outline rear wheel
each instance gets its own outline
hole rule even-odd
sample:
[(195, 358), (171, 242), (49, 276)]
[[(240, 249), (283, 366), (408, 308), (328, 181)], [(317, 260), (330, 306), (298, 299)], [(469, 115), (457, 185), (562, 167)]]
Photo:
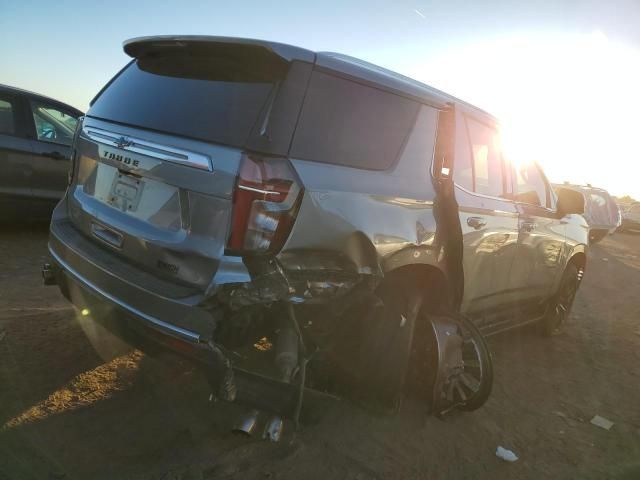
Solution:
[(480, 408), (488, 399), (492, 391), (493, 379), (493, 369), (490, 351), (484, 337), (473, 323), (465, 317), (459, 317), (459, 327), (463, 340), (462, 352), (463, 370), (451, 378), (446, 393), (448, 402), (460, 410), (471, 411)]
[(569, 264), (566, 269), (561, 280), (560, 285), (556, 294), (551, 300), (546, 314), (541, 323), (541, 327), (542, 333), (546, 336), (555, 336), (562, 333), (570, 314), (571, 310), (580, 281), (579, 270), (574, 264)]
[(416, 333), (413, 344), (411, 363), (409, 370), (409, 385), (414, 393), (423, 401), (427, 402), (432, 413), (443, 414), (455, 409), (466, 411), (471, 411), (480, 408), (490, 396), (493, 382), (493, 367), (489, 348), (483, 336), (470, 320), (460, 315), (422, 315), (416, 326)]

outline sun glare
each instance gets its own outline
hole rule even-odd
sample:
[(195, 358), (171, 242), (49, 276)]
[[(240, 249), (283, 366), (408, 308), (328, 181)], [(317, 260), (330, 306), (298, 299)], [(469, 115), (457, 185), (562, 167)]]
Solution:
[(640, 106), (640, 52), (611, 40), (602, 32), (596, 31), (587, 35), (560, 35), (554, 34), (504, 37), (450, 51), (415, 73), (424, 80), (487, 109), (500, 118), (504, 147), (509, 156), (522, 162), (536, 161), (542, 165), (553, 182), (593, 183), (608, 189), (614, 194), (630, 194), (640, 198), (640, 155), (636, 140), (637, 132), (636, 111)]

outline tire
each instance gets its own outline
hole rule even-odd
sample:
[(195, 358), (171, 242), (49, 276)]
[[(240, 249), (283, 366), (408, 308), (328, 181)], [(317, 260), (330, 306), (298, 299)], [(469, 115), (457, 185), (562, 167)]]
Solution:
[(570, 315), (572, 307), (580, 282), (578, 268), (573, 264), (569, 264), (566, 268), (562, 278), (557, 292), (550, 300), (546, 313), (540, 324), (542, 335), (549, 337), (556, 336), (563, 333), (566, 322)]
[(599, 242), (607, 236), (608, 232), (607, 230), (592, 230), (589, 234), (589, 244), (591, 245), (595, 244)]
[(358, 368), (361, 385), (360, 390), (365, 394), (376, 409), (389, 413), (397, 412), (401, 406), (410, 358), (414, 328), (418, 315), (417, 311), (409, 311), (417, 304), (421, 306), (427, 297), (417, 288), (412, 276), (404, 277), (396, 276), (393, 280), (380, 287), (376, 293), (381, 303), (370, 312), (365, 324), (361, 325), (361, 338), (358, 359)]

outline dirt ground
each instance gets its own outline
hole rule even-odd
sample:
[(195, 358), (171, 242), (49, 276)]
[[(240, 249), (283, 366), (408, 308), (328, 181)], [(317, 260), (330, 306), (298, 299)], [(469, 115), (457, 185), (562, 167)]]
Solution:
[[(640, 479), (640, 235), (616, 234), (592, 249), (585, 278), (566, 334), (547, 340), (531, 329), (506, 333), (490, 339), (497, 374), (492, 397), (481, 410), (440, 419), (425, 416), (420, 405), (406, 404), (399, 416), (377, 416), (345, 401), (327, 402), (326, 409), (295, 433), (290, 429), (280, 444), (248, 439), (230, 433), (230, 426), (238, 411), (236, 406), (207, 402), (209, 393), (201, 373), (190, 364), (171, 355), (147, 356), (95, 330), (94, 325), (71, 309), (54, 287), (42, 287), (39, 268), (46, 256), (47, 226), (6, 228), (0, 229), (0, 479), (210, 479), (219, 478), (278, 479), (432, 479), (445, 478), (538, 479), (542, 478), (565, 479)], [(498, 444), (516, 452), (520, 459), (511, 465), (494, 456)], [(609, 432), (589, 423), (596, 414), (615, 422)]]

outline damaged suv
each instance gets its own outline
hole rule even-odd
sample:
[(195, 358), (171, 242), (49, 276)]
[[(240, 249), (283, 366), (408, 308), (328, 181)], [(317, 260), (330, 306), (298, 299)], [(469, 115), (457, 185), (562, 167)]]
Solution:
[(297, 419), (305, 392), (333, 392), (394, 411), (406, 393), (419, 395), (432, 412), (479, 408), (490, 394), (492, 379), (491, 359), (483, 335), (537, 321), (548, 334), (558, 333), (566, 319), (585, 267), (587, 236), (582, 195), (567, 190), (557, 197), (537, 165), (515, 167), (501, 155), (496, 120), (483, 111), (418, 82), (354, 58), (264, 41), (215, 37), (142, 37), (124, 42), (124, 51), (134, 59), (99, 92), (76, 132), (69, 188), (52, 217), (49, 248), (53, 261), (42, 270), (46, 283), (56, 283), (71, 302), (95, 319), (116, 318), (123, 330), (143, 342), (150, 338), (201, 361), (216, 397)]

